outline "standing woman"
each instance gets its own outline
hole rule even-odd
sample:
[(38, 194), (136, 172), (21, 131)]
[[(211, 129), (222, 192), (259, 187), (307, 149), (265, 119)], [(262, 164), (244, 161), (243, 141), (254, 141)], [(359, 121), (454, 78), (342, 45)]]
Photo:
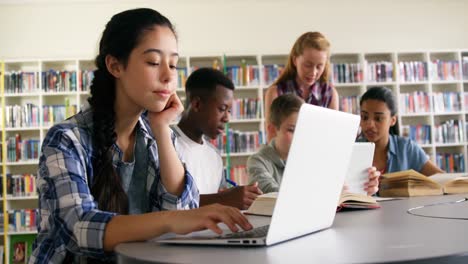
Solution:
[(397, 107), (395, 99), (390, 89), (383, 87), (372, 87), (363, 94), (360, 101), (361, 115), (361, 125), (362, 134), (358, 141), (366, 141), (375, 143), (373, 166), (377, 168), (382, 174), (412, 169), (421, 173), (427, 176), (443, 172), (440, 168), (430, 160), (422, 148), (415, 142), (410, 139), (398, 136), (397, 113)]
[[(234, 231), (238, 230), (236, 223), (245, 230), (252, 227), (238, 209), (217, 204), (198, 209), (199, 194), (192, 178), (179, 160), (173, 145), (174, 137), (168, 124), (184, 109), (175, 93), (178, 55), (176, 36), (171, 22), (157, 11), (150, 9), (133, 9), (114, 15), (104, 30), (95, 62), (97, 67), (91, 89), (90, 106), (64, 122), (51, 127), (43, 143), (37, 180), (39, 199), (38, 235), (34, 244), (30, 263), (89, 263), (113, 261), (112, 251), (118, 243), (133, 241), (143, 241), (168, 232), (183, 234), (208, 228), (218, 233), (222, 232), (215, 223), (224, 222)], [(168, 211), (177, 209), (190, 209), (194, 210)]]
[[(282, 94), (293, 93), (299, 96), (307, 103), (332, 109), (338, 110), (338, 94), (335, 88), (329, 83), (330, 67), (330, 43), (321, 32), (306, 32), (298, 38), (291, 49), (286, 66), (284, 70), (274, 84), (267, 89), (265, 96), (265, 120), (269, 123), (270, 109), (273, 100)], [(271, 132), (267, 132), (268, 141), (275, 136)]]

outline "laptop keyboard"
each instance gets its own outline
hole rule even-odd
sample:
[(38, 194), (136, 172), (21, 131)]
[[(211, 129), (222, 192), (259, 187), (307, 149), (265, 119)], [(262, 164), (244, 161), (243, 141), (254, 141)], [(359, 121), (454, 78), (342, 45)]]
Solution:
[(251, 229), (252, 230), (238, 232), (226, 234), (219, 237), (220, 238), (250, 238), (265, 237), (267, 234), (269, 227), (269, 225), (265, 225), (267, 226), (263, 226)]

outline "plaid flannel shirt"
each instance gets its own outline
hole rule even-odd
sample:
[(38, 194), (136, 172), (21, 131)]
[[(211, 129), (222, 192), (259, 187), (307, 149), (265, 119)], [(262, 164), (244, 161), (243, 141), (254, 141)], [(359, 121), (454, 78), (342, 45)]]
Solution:
[[(106, 225), (117, 213), (99, 210), (97, 202), (93, 198), (90, 192), (90, 185), (93, 181), (93, 172), (92, 161), (94, 157), (92, 141), (92, 110), (88, 108), (69, 119), (52, 127), (48, 132), (43, 142), (37, 179), (37, 189), (39, 196), (39, 214), (37, 218), (38, 235), (33, 246), (34, 250), (28, 263), (62, 263), (68, 251), (73, 254), (75, 262), (85, 263), (88, 257), (103, 260), (111, 260), (114, 256), (103, 251), (103, 241)], [(198, 190), (191, 175), (185, 171), (185, 187), (183, 193), (178, 197), (167, 192), (160, 177), (158, 151), (156, 142), (146, 119), (142, 116), (139, 120), (137, 127), (143, 132), (147, 145), (149, 161), (147, 183), (147, 192), (149, 192), (150, 204), (153, 211), (185, 209), (197, 208), (199, 204), (199, 197)], [(122, 154), (118, 147), (113, 145), (113, 156), (114, 166)]]

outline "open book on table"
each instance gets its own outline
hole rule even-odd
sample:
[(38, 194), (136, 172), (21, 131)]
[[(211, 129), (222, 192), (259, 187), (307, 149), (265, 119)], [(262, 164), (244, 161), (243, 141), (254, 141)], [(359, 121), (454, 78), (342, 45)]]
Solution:
[[(362, 194), (344, 192), (341, 195), (337, 207), (337, 211), (343, 209), (369, 209), (380, 208), (380, 206), (376, 200), (373, 197)], [(268, 216), (272, 216), (273, 211), (278, 193), (276, 192), (269, 193), (258, 196), (246, 212), (246, 214), (250, 214)]]
[(436, 195), (462, 193), (468, 193), (468, 175), (453, 173), (439, 173), (428, 177), (420, 173), (413, 170), (406, 170), (404, 171), (384, 174), (381, 178), (380, 181), (379, 195), (383, 197), (404, 197), (417, 196)]

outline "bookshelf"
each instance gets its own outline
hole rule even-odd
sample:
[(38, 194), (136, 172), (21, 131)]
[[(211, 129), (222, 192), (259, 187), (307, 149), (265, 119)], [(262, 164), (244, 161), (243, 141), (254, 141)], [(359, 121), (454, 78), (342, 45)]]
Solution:
[[(330, 77), (340, 96), (340, 110), (359, 114), (359, 98), (369, 87), (377, 85), (388, 87), (394, 91), (399, 104), (398, 121), (401, 133), (406, 133), (418, 142), (434, 162), (444, 166), (445, 161), (466, 164), (462, 168), (466, 171), (468, 151), (467, 147), (468, 89), (468, 50), (450, 50), (446, 51), (428, 51), (361, 53), (335, 53), (331, 55), (332, 76)], [(13, 116), (15, 105), (32, 116), (23, 122), (15, 123), (9, 118), (2, 118), (2, 175), (10, 174), (15, 175), (36, 174), (38, 161), (36, 156), (14, 160), (8, 160), (8, 139), (15, 138), (18, 133), (22, 141), (27, 140), (41, 142), (50, 126), (54, 123), (78, 111), (89, 95), (89, 86), (95, 64), (92, 59), (57, 59), (55, 60), (9, 60), (2, 63), (2, 74), (0, 84), (5, 83), (2, 93), (2, 115)], [(288, 54), (265, 54), (190, 56), (181, 57), (178, 64), (178, 84), (177, 93), (185, 103), (184, 83), (192, 71), (200, 67), (213, 67), (226, 72), (234, 81), (236, 88), (234, 93), (236, 98), (229, 128), (233, 131), (229, 146), (236, 151), (225, 152), (226, 138), (220, 137), (217, 143), (222, 152), (223, 161), (233, 168), (231, 177), (241, 182), (246, 180), (245, 167), (246, 160), (264, 141), (264, 113), (263, 104), (265, 91), (278, 76), (286, 63)], [(8, 226), (8, 212), (12, 210), (33, 209), (37, 207), (37, 196), (34, 192), (24, 196), (18, 195), (7, 195), (7, 179), (3, 176), (2, 205), (5, 226)], [(3, 232), (6, 259), (9, 259), (11, 238), (20, 235), (34, 235), (35, 230), (10, 231), (6, 228)], [(249, 147), (235, 146), (234, 133), (237, 139), (243, 138), (253, 143)], [(13, 82), (12, 74), (15, 76), (17, 83)], [(23, 89), (13, 89), (17, 86)]]
[(6, 263), (11, 263), (13, 249), (18, 246), (23, 247), (30, 254), (33, 241), (37, 233), (36, 221), (38, 197), (36, 191), (35, 180), (40, 152), (40, 145), (50, 127), (54, 124), (77, 112), (80, 105), (85, 102), (88, 95), (89, 80), (93, 64), (92, 60), (65, 59), (63, 60), (31, 60), (25, 61), (15, 60), (5, 61), (3, 73), (1, 80), (4, 85), (2, 92), (2, 160), (2, 174), (3, 228), (3, 236), (4, 254)]

